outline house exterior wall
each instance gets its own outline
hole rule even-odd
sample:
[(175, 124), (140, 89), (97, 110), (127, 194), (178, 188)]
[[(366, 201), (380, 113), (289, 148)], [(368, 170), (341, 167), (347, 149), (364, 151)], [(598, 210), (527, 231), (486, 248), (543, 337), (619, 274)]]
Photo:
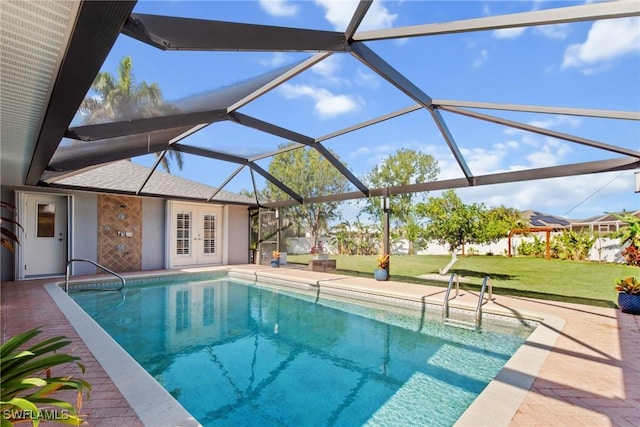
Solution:
[[(14, 276), (14, 253), (3, 247), (0, 247), (0, 280), (5, 281), (13, 280)], [(12, 204), (10, 205), (15, 205), (15, 197), (13, 189), (2, 187), (0, 189), (0, 199), (4, 202)], [(11, 217), (14, 213), (7, 209), (2, 209), (2, 216)]]
[[(99, 198), (104, 196), (96, 193), (82, 192), (66, 192), (56, 191), (56, 194), (67, 194), (72, 196), (72, 226), (69, 231), (73, 259), (89, 259), (100, 263), (98, 249), (100, 244), (105, 245), (105, 239), (100, 239), (100, 234), (106, 224), (99, 223), (100, 202)], [(111, 196), (122, 201), (135, 199), (137, 203), (141, 203), (141, 213), (140, 220), (135, 226), (140, 226), (141, 238), (140, 260), (137, 269), (144, 271), (161, 269), (165, 268), (166, 218), (167, 200), (156, 198), (139, 198), (127, 196)], [(249, 261), (248, 212), (247, 206), (227, 205), (225, 209), (226, 220), (224, 236), (228, 243), (225, 264), (243, 264)], [(0, 268), (0, 277), (2, 281), (14, 280), (16, 276), (14, 265), (14, 254), (4, 248), (0, 248), (1, 253)], [(0, 199), (15, 206), (15, 191), (35, 192), (33, 188), (0, 187)], [(88, 263), (76, 262), (73, 266), (74, 275), (90, 275), (98, 272), (95, 266)], [(120, 203), (114, 203), (115, 208), (103, 213), (117, 218)], [(2, 215), (10, 217), (12, 212), (3, 210)], [(130, 241), (126, 234), (124, 240)], [(37, 192), (49, 193), (45, 190)]]
[(225, 235), (227, 239), (228, 243), (227, 264), (244, 264), (249, 262), (249, 212), (246, 206), (241, 206), (229, 205), (225, 210), (225, 214), (227, 218), (226, 224), (227, 224)]
[(165, 235), (166, 231), (165, 222), (166, 201), (161, 199), (143, 198), (142, 203), (142, 270), (153, 270), (165, 268)]
[[(89, 193), (75, 193), (73, 199), (73, 229), (72, 233), (73, 255), (74, 258), (97, 260), (97, 232), (98, 224), (97, 220), (98, 204), (97, 194)], [(73, 265), (74, 275), (88, 275), (96, 273), (96, 267), (89, 263), (78, 262)]]
[(98, 263), (116, 272), (140, 271), (142, 267), (142, 198), (136, 197), (107, 194), (99, 194), (98, 199), (98, 225), (97, 229), (98, 239)]

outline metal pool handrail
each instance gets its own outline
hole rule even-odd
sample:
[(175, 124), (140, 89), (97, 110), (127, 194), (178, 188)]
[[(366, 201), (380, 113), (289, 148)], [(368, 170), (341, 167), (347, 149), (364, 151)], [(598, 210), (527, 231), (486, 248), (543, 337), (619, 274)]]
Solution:
[(89, 259), (72, 259), (68, 261), (66, 268), (65, 292), (68, 293), (69, 282), (70, 272), (70, 267), (73, 262), (86, 262), (90, 263), (99, 268), (100, 268), (106, 272), (111, 274), (121, 280), (122, 284), (118, 290), (122, 290), (126, 285), (126, 281), (124, 277), (105, 267)]
[(479, 326), (481, 322), (482, 316), (482, 308), (484, 297), (485, 292), (487, 288), (487, 284), (489, 283), (489, 300), (493, 299), (492, 298), (492, 286), (490, 282), (490, 278), (487, 274), (484, 278), (482, 285), (476, 310), (475, 318), (476, 320), (476, 325)]
[(447, 318), (449, 314), (449, 297), (452, 285), (453, 285), (455, 281), (455, 296), (452, 298), (457, 298), (459, 295), (459, 281), (458, 277), (456, 273), (452, 273), (450, 277), (447, 289), (444, 300), (442, 314), (443, 318)]

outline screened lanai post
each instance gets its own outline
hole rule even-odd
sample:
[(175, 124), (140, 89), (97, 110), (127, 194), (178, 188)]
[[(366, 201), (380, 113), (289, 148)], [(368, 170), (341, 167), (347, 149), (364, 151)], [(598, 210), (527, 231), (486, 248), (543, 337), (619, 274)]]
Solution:
[(425, 93), (404, 76), (363, 43), (358, 42), (351, 44), (351, 54), (365, 65), (371, 69), (401, 91), (427, 109), (432, 103), (431, 97)]
[(348, 180), (361, 191), (364, 195), (368, 195), (368, 188), (354, 175), (328, 150), (323, 146), (318, 143), (312, 138), (285, 128), (280, 127), (275, 125), (241, 113), (235, 112), (229, 114), (230, 118), (239, 124), (276, 136), (314, 148), (342, 174)]
[(221, 192), (228, 183), (245, 167), (245, 165), (241, 165), (218, 187), (216, 189), (207, 199), (207, 202), (209, 202), (220, 192)]
[(627, 120), (640, 120), (640, 111), (634, 111), (607, 110), (593, 109), (588, 109), (568, 107), (541, 106), (537, 105), (507, 104), (502, 104), (485, 102), (433, 99), (433, 107), (444, 109), (447, 107), (476, 108), (493, 110), (512, 111), (551, 114), (578, 116), (601, 118)]
[[(80, 2), (77, 17), (65, 52), (63, 48), (64, 57), (60, 57), (60, 67), (50, 82), (53, 84), (42, 118), (41, 126), (36, 126), (37, 139), (34, 146), (33, 153), (24, 181), (26, 185), (37, 185), (59, 146), (68, 125), (72, 120), (111, 49), (119, 35), (121, 27), (135, 6), (136, 1), (122, 1), (88, 2)], [(87, 53), (90, 52), (91, 59), (87, 60)]]
[(438, 110), (434, 108), (428, 108), (429, 112), (431, 113), (432, 117), (459, 166), (463, 172), (470, 185), (474, 185), (474, 178), (450, 131), (444, 119)]
[(365, 31), (356, 33), (353, 38), (357, 41), (368, 41), (436, 35), (481, 31), (521, 27), (557, 24), (629, 17), (640, 15), (640, 2), (633, 1), (614, 1), (572, 6), (518, 13), (470, 19), (441, 23), (426, 24), (387, 29)]
[(287, 194), (294, 200), (299, 204), (303, 204), (303, 197), (298, 194), (279, 180), (274, 177), (257, 164), (253, 163), (249, 163), (249, 167), (254, 170), (265, 178), (281, 190)]
[(325, 135), (316, 139), (316, 142), (322, 142), (366, 127), (392, 119), (424, 108), (421, 104), (416, 104), (416, 105), (404, 108), (360, 123)]
[[(383, 213), (383, 255), (389, 256), (390, 254), (390, 203), (389, 188), (387, 187), (385, 195), (381, 197), (381, 206)], [(389, 258), (387, 270), (387, 277), (390, 278), (390, 257)]]
[(162, 50), (220, 51), (279, 52), (305, 52), (309, 51), (324, 52), (344, 51), (346, 44), (344, 34), (339, 32), (243, 23), (218, 21), (146, 14), (133, 13), (122, 28), (122, 33)]
[(360, 25), (370, 7), (372, 3), (372, 0), (360, 0), (345, 31), (345, 37), (348, 41), (351, 39)]
[(365, 43), (358, 42), (351, 44), (352, 54), (364, 64), (370, 68), (409, 97), (417, 102), (430, 112), (446, 142), (468, 181), (472, 183), (473, 178), (471, 172), (446, 125), (440, 114), (432, 108), (432, 98), (424, 92), (364, 44)]
[(139, 187), (135, 194), (139, 196), (143, 189), (145, 187), (152, 175), (156, 170), (158, 166), (162, 161), (164, 157), (166, 154), (167, 150), (163, 150), (157, 157), (157, 158), (154, 164), (150, 169), (145, 178), (143, 182)]
[(609, 151), (620, 154), (637, 157), (640, 157), (640, 151), (633, 150), (596, 141), (543, 128), (530, 125), (485, 114), (460, 108), (448, 107), (441, 107), (441, 109), (454, 113), (478, 119), (485, 121), (504, 125), (518, 129), (527, 131), (584, 145)]
[(275, 211), (276, 225), (276, 250), (279, 254), (281, 251), (281, 224), (280, 209), (276, 207)]
[(250, 102), (263, 95), (269, 91), (291, 79), (319, 62), (332, 55), (332, 53), (322, 52), (317, 54), (286, 70), (280, 75), (248, 95), (234, 103), (227, 108), (227, 112), (233, 112)]
[[(253, 169), (250, 169), (250, 175), (252, 183), (253, 191), (256, 202), (256, 204), (259, 208), (260, 205), (260, 201), (258, 197), (258, 191), (256, 183)], [(261, 234), (257, 235), (260, 236), (260, 235)]]

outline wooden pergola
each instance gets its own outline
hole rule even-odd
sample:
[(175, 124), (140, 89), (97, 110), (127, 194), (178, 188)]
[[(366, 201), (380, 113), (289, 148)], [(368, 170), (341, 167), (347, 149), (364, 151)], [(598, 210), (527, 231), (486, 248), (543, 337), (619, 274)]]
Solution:
[(527, 228), (515, 229), (511, 230), (508, 235), (508, 257), (512, 257), (511, 242), (512, 236), (516, 234), (523, 234), (533, 232), (545, 232), (546, 240), (546, 244), (545, 259), (550, 260), (551, 256), (550, 249), (550, 232), (557, 230), (552, 227), (533, 227)]

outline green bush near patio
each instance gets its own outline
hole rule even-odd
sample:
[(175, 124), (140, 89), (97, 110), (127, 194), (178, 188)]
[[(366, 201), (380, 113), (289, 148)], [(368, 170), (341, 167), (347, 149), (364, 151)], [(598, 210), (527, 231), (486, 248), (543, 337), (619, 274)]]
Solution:
[[(479, 289), (483, 276), (488, 275), (492, 278), (494, 294), (500, 294), (569, 302), (598, 306), (616, 307), (617, 293), (614, 289), (616, 279), (637, 275), (639, 272), (637, 267), (620, 264), (572, 261), (554, 259), (548, 260), (526, 257), (509, 258), (501, 256), (469, 256), (459, 258), (451, 271), (469, 280), (469, 284), (461, 284), (461, 288)], [(448, 276), (441, 276), (442, 280), (420, 279), (424, 275), (438, 275), (438, 269), (445, 265), (451, 258), (446, 255), (392, 255), (390, 259), (390, 280), (420, 284), (447, 287)], [(337, 262), (337, 273), (372, 278), (376, 263), (376, 256), (331, 255)], [(312, 255), (288, 255), (288, 262), (306, 264)]]

